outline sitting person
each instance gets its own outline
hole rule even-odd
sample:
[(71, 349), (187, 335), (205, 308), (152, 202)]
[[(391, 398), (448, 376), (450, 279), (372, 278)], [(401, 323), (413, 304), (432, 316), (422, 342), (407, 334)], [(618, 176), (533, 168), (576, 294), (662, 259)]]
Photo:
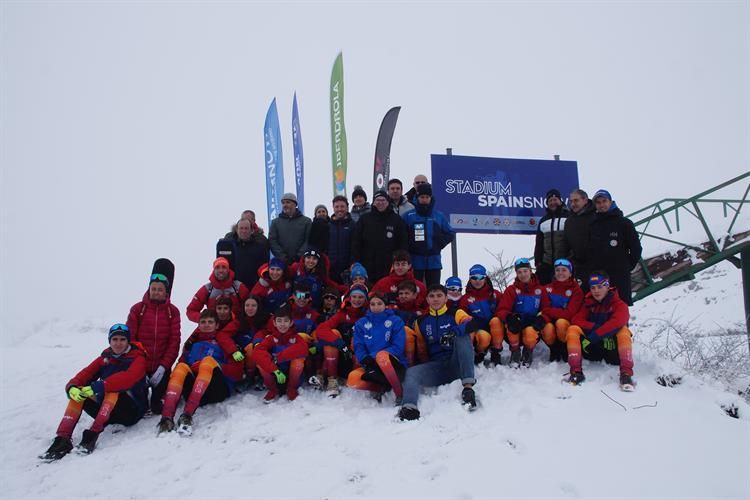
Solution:
[(246, 381), (254, 381), (256, 374), (256, 366), (251, 354), (255, 345), (264, 339), (264, 334), (269, 318), (263, 307), (261, 299), (257, 296), (251, 294), (244, 302), (243, 306), (238, 319), (238, 328), (236, 332), (232, 337), (237, 347), (245, 356), (244, 363)]
[(493, 346), (490, 350), (490, 363), (496, 366), (500, 364), (503, 338), (503, 330), (500, 320), (493, 315), (501, 298), (501, 293), (495, 290), (484, 266), (475, 263), (470, 269), (469, 282), (466, 287), (466, 292), (462, 297), (459, 303), (459, 307), (470, 315), (475, 323), (476, 328), (472, 336), (472, 340), (475, 350), (475, 364), (479, 364), (484, 360), (488, 347)]
[(354, 351), (360, 366), (348, 375), (347, 386), (357, 389), (371, 391), (377, 400), (391, 387), (399, 403), (403, 393), (401, 384), (405, 373), (406, 361), (404, 351), (405, 334), (403, 322), (394, 311), (386, 308), (384, 295), (373, 292), (369, 298), (369, 311), (355, 323), (353, 337)]
[(341, 295), (339, 291), (330, 287), (324, 289), (322, 297), (322, 302), (321, 306), (318, 310), (320, 317), (319, 316), (321, 322), (326, 321), (338, 312), (341, 305)]
[(322, 298), (323, 289), (327, 287), (339, 289), (343, 293), (347, 287), (339, 285), (330, 279), (329, 274), (329, 264), (327, 256), (319, 253), (317, 249), (309, 247), (299, 261), (293, 264), (288, 271), (288, 278), (292, 281), (293, 286), (302, 283), (309, 285), (312, 302), (312, 306), (316, 308), (320, 306)]
[(427, 348), (423, 337), (417, 334), (415, 328), (415, 324), (419, 317), (426, 315), (428, 311), (427, 305), (419, 306), (417, 303), (417, 287), (413, 280), (404, 280), (398, 284), (398, 302), (395, 306), (391, 306), (404, 323), (406, 336), (405, 345), (405, 353), (408, 366), (412, 366), (418, 362), (423, 362), (428, 360)]
[(448, 312), (446, 290), (442, 285), (436, 284), (429, 287), (427, 295), (429, 314), (418, 319), (417, 324), (417, 332), (424, 336), (430, 358), (427, 362), (408, 368), (403, 386), (403, 404), (398, 415), (401, 420), (417, 420), (420, 416), (417, 404), (422, 387), (433, 387), (449, 383), (459, 378), (463, 386), (462, 403), (470, 410), (476, 409), (476, 400), (473, 387), (476, 382), (474, 374), (473, 350), (469, 334), (466, 329), (472, 318), (460, 309), (453, 315)]
[(40, 458), (47, 460), (58, 460), (73, 450), (72, 435), (83, 411), (92, 416), (94, 421), (90, 428), (83, 431), (82, 439), (77, 449), (80, 453), (87, 454), (93, 452), (99, 435), (107, 424), (119, 424), (131, 426), (138, 422), (144, 414), (147, 406), (145, 388), (146, 366), (146, 355), (139, 343), (131, 342), (131, 333), (126, 324), (114, 324), (108, 332), (109, 348), (71, 379), (66, 385), (66, 393), (69, 399), (63, 418), (60, 423), (53, 443)]
[(351, 267), (349, 274), (350, 286), (358, 284), (366, 287), (370, 290), (371, 286), (369, 281), (369, 277), (367, 271), (363, 265), (359, 263), (355, 262)]
[(312, 334), (319, 322), (320, 315), (315, 309), (312, 304), (311, 288), (308, 283), (302, 282), (294, 284), (294, 292), (289, 302), (292, 312), (292, 317), (296, 332), (304, 337), (309, 344), (312, 340)]
[(285, 273), (286, 265), (282, 260), (275, 258), (271, 258), (267, 266), (262, 266), (259, 270), (259, 280), (253, 288), (251, 294), (262, 298), (264, 310), (271, 314), (279, 307), (286, 304), (292, 292), (292, 287), (291, 282), (286, 279)]
[(566, 259), (557, 259), (554, 263), (554, 280), (545, 286), (550, 302), (543, 312), (550, 322), (545, 325), (541, 335), (550, 350), (550, 362), (559, 361), (567, 361), (567, 350), (566, 345), (567, 331), (574, 316), (582, 306), (584, 295), (577, 281), (573, 276), (573, 265)]
[(459, 308), (459, 304), (460, 300), (463, 296), (463, 287), (461, 279), (457, 277), (453, 276), (448, 278), (445, 283), (446, 291), (447, 289), (447, 299), (448, 297), (447, 305), (450, 310), (454, 311)]
[(582, 383), (585, 379), (582, 369), (582, 358), (597, 361), (604, 359), (607, 363), (620, 366), (620, 388), (624, 391), (633, 391), (635, 386), (633, 379), (632, 335), (628, 327), (629, 315), (628, 306), (619, 296), (615, 288), (610, 287), (608, 274), (603, 271), (596, 271), (591, 274), (588, 282), (590, 290), (584, 300), (583, 306), (573, 318), (567, 333), (568, 361), (570, 368), (568, 382), (574, 385)]
[(191, 435), (193, 423), (192, 417), (199, 406), (223, 401), (231, 395), (235, 383), (242, 378), (244, 356), (237, 348), (232, 336), (236, 329), (219, 330), (220, 318), (215, 309), (206, 309), (200, 313), (199, 325), (195, 332), (185, 342), (180, 360), (173, 371), (168, 383), (161, 420), (158, 425), (158, 433), (169, 432), (175, 429), (174, 417), (180, 399), (184, 396), (186, 401), (183, 411), (178, 420), (177, 431), (182, 435)]

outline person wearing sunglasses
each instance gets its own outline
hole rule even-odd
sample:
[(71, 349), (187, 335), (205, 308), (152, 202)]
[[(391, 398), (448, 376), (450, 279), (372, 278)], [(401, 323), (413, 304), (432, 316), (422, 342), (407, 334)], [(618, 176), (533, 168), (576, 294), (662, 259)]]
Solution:
[(212, 272), (209, 278), (209, 282), (203, 286), (196, 292), (187, 308), (186, 313), (189, 320), (198, 323), (200, 319), (200, 314), (204, 307), (208, 309), (215, 309), (216, 299), (222, 296), (230, 297), (232, 301), (232, 311), (235, 315), (239, 314), (240, 306), (251, 292), (241, 281), (235, 279), (234, 271), (230, 268), (229, 261), (223, 257), (219, 257), (213, 261), (213, 265)]
[(486, 268), (480, 264), (474, 264), (469, 271), (469, 281), (466, 287), (466, 291), (460, 300), (459, 307), (470, 315), (475, 322), (476, 328), (471, 335), (475, 351), (475, 365), (483, 362), (488, 348), (492, 345), (490, 352), (490, 362), (495, 366), (500, 365), (503, 337), (502, 325), (499, 319), (494, 316), (495, 311), (502, 295), (499, 291), (495, 290), (487, 274)]
[(326, 321), (338, 312), (341, 304), (341, 295), (338, 289), (328, 288), (324, 289), (322, 299), (321, 307), (318, 309), (320, 322)]
[(312, 340), (312, 332), (320, 321), (320, 315), (317, 310), (313, 307), (311, 291), (309, 284), (302, 282), (294, 284), (293, 294), (289, 301), (292, 312), (292, 319), (294, 323), (295, 329), (309, 344)]
[(168, 293), (169, 281), (164, 274), (151, 274), (148, 288), (141, 301), (131, 307), (126, 323), (130, 330), (133, 341), (138, 342), (144, 347), (146, 354), (147, 389), (150, 393), (147, 412), (160, 415), (163, 404), (164, 393), (171, 373), (171, 368), (176, 360), (179, 353), (181, 337), (181, 323), (179, 309), (171, 303)]
[(548, 321), (542, 312), (548, 305), (549, 299), (545, 290), (532, 271), (529, 259), (520, 258), (515, 261), (514, 266), (516, 277), (512, 285), (508, 286), (503, 293), (494, 315), (502, 321), (502, 331), (510, 346), (511, 355), (510, 366), (517, 369), (522, 365), (526, 367), (531, 365), (533, 357), (533, 350), (540, 338), (540, 333)]
[(115, 424), (132, 426), (142, 418), (146, 410), (145, 378), (146, 374), (146, 356), (143, 348), (139, 343), (131, 341), (131, 333), (128, 325), (117, 323), (109, 329), (108, 337), (109, 347), (70, 380), (65, 387), (68, 403), (63, 417), (57, 429), (56, 436), (52, 444), (40, 458), (48, 461), (61, 459), (73, 450), (72, 439), (73, 433), (83, 411), (95, 418), (90, 428), (83, 431), (82, 439), (76, 451), (81, 454), (88, 454), (94, 451), (98, 437), (107, 424)]
[(449, 309), (454, 310), (459, 307), (460, 300), (463, 295), (463, 287), (462, 280), (455, 276), (453, 276), (446, 279), (445, 284), (447, 292), (447, 299), (448, 297), (447, 305)]
[(582, 306), (584, 295), (577, 281), (573, 275), (573, 265), (568, 259), (559, 259), (554, 262), (555, 280), (544, 286), (549, 298), (548, 306), (544, 308), (543, 312), (550, 322), (545, 325), (542, 331), (542, 339), (550, 350), (549, 362), (567, 361), (567, 350), (566, 346), (567, 332), (573, 317)]
[(569, 249), (565, 237), (565, 225), (570, 213), (562, 200), (559, 190), (551, 188), (546, 194), (546, 202), (547, 206), (545, 215), (540, 219), (537, 227), (534, 254), (537, 278), (541, 284), (551, 283), (554, 273), (553, 264), (556, 259), (569, 257)]

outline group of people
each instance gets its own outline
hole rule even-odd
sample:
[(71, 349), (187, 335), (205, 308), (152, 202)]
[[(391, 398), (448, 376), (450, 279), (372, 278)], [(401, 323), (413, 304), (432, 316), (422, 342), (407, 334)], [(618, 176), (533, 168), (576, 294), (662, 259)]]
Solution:
[[(181, 346), (180, 312), (170, 301), (171, 284), (167, 275), (152, 274), (142, 300), (131, 307), (126, 324), (114, 324), (108, 332), (109, 347), (65, 385), (69, 401), (53, 442), (42, 458), (55, 461), (73, 450), (72, 434), (83, 410), (95, 418), (76, 449), (83, 454), (94, 450), (99, 434), (107, 424), (133, 425), (147, 414), (161, 415), (157, 433), (191, 434), (195, 411), (201, 406), (222, 401), (243, 390), (265, 391), (263, 401), (270, 404), (282, 397), (295, 400), (303, 383), (324, 391), (329, 397), (339, 396), (341, 379), (352, 389), (368, 391), (378, 401), (392, 391), (400, 420), (420, 419), (418, 400), (422, 389), (461, 380), (461, 403), (470, 411), (476, 408), (475, 366), (501, 366), (506, 345), (511, 355), (504, 361), (514, 369), (532, 365), (534, 349), (541, 339), (550, 349), (550, 362), (567, 361), (571, 370), (566, 380), (574, 386), (583, 382), (582, 358), (619, 364), (621, 389), (634, 390), (631, 333), (628, 328), (630, 293), (620, 269), (627, 266), (627, 276), (640, 257), (640, 246), (631, 222), (624, 218), (607, 191), (598, 191), (591, 202), (582, 190), (571, 192), (569, 212), (556, 189), (547, 194), (547, 215), (540, 221), (535, 250), (536, 274), (528, 258), (514, 261), (515, 281), (503, 290), (496, 289), (483, 264), (471, 265), (466, 285), (455, 275), (440, 283), (440, 251), (455, 235), (443, 214), (436, 210), (431, 188), (425, 176), (416, 177), (413, 190), (403, 195), (401, 182), (392, 178), (386, 190), (375, 192), (371, 208), (361, 187), (353, 192), (358, 221), (344, 196), (334, 197), (332, 217), (324, 206), (316, 207), (314, 222), (300, 213), (293, 194), (284, 195), (282, 214), (272, 222), (268, 239), (248, 210), (219, 244), (208, 282), (199, 288), (186, 309), (187, 320), (198, 324)], [(176, 423), (177, 408), (185, 401)]]

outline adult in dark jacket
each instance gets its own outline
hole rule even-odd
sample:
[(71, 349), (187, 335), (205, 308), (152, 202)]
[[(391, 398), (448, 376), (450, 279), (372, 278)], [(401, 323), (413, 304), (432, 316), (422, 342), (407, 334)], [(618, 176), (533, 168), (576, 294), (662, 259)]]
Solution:
[(395, 250), (405, 250), (407, 246), (407, 236), (406, 227), (402, 219), (391, 209), (387, 193), (383, 189), (374, 194), (373, 203), (374, 209), (363, 216), (355, 226), (352, 242), (351, 258), (353, 262), (359, 262), (366, 268), (370, 282), (374, 283), (390, 273), (391, 257)]
[(333, 198), (333, 216), (325, 222), (318, 218), (313, 223), (309, 241), (310, 246), (315, 247), (327, 255), (330, 263), (330, 278), (340, 284), (346, 283), (349, 268), (353, 262), (351, 258), (351, 242), (355, 224), (348, 211), (348, 200), (343, 196), (339, 195)]
[(592, 269), (604, 269), (609, 276), (612, 286), (616, 288), (621, 299), (629, 306), (633, 304), (631, 293), (631, 271), (636, 265), (641, 257), (642, 251), (640, 240), (632, 222), (626, 218), (613, 200), (609, 192), (605, 190), (598, 190), (594, 196), (593, 201), (596, 208), (596, 216), (590, 227), (590, 240), (587, 260)]
[(560, 258), (566, 258), (569, 253), (564, 236), (564, 231), (569, 212), (562, 202), (560, 191), (556, 189), (551, 189), (546, 193), (547, 213), (540, 219), (537, 230), (534, 256), (537, 278), (541, 284), (546, 284), (552, 281), (554, 273), (554, 261)]
[(352, 199), (353, 205), (351, 209), (351, 217), (354, 222), (357, 223), (363, 214), (368, 213), (372, 210), (371, 204), (367, 202), (367, 195), (362, 186), (356, 185), (352, 193)]
[(440, 284), (440, 276), (442, 268), (441, 250), (454, 239), (455, 233), (444, 214), (434, 209), (435, 201), (432, 195), (432, 189), (430, 184), (426, 183), (418, 185), (415, 209), (402, 216), (408, 231), (408, 248), (412, 261), (412, 265), (416, 279), (424, 282), (428, 287), (435, 284)]
[(581, 286), (584, 293), (588, 291), (588, 279), (591, 269), (587, 261), (587, 252), (589, 244), (589, 238), (590, 226), (595, 217), (595, 209), (585, 190), (577, 189), (569, 193), (570, 213), (565, 223), (564, 235), (569, 254), (567, 258), (573, 265), (574, 276)]
[(258, 270), (262, 265), (268, 261), (270, 248), (268, 239), (260, 232), (254, 230), (251, 222), (245, 219), (241, 219), (235, 226), (236, 230), (226, 239), (232, 242), (234, 270), (236, 279), (243, 283), (250, 290), (258, 280)]
[(312, 223), (310, 219), (302, 214), (297, 207), (296, 195), (292, 193), (285, 193), (282, 198), (282, 212), (271, 224), (269, 234), (270, 248), (274, 256), (282, 260), (289, 266), (302, 256), (309, 239)]

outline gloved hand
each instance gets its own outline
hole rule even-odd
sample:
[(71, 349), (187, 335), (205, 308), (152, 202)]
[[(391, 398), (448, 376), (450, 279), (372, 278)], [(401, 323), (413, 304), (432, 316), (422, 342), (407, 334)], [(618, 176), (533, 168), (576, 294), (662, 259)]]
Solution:
[(464, 327), (464, 331), (468, 334), (473, 333), (480, 329), (480, 322), (473, 318), (472, 319), (466, 322)]
[(166, 369), (160, 364), (154, 372), (149, 379), (149, 384), (153, 387), (158, 386), (162, 379), (165, 373)]
[(245, 359), (245, 356), (238, 350), (239, 351), (235, 351), (232, 355), (233, 360), (237, 362), (241, 362), (242, 361)]
[(510, 313), (506, 318), (506, 326), (508, 330), (514, 333), (520, 333), (522, 329), (522, 318), (520, 314), (516, 313)]
[(593, 345), (600, 345), (602, 342), (602, 337), (596, 334), (596, 333), (594, 329), (592, 329), (586, 336), (586, 338), (592, 346)]
[(455, 331), (450, 331), (440, 337), (440, 345), (444, 347), (452, 347), (454, 343), (456, 335)]
[(274, 370), (273, 374), (276, 379), (277, 383), (280, 385), (285, 383), (286, 381), (286, 376), (283, 372), (279, 370)]
[(364, 371), (372, 371), (376, 370), (377, 365), (374, 359), (370, 356), (366, 356), (360, 361), (360, 365), (366, 370)]
[(82, 395), (80, 387), (74, 386), (70, 388), (68, 392), (69, 398), (76, 402), (80, 402), (86, 399), (86, 397)]
[(81, 388), (81, 394), (84, 398), (88, 398), (93, 396), (95, 395), (95, 391), (93, 390), (91, 386), (86, 386)]
[(546, 324), (546, 320), (544, 318), (540, 313), (539, 315), (535, 316), (531, 324), (532, 327), (539, 332), (541, 332), (544, 328)]
[(309, 347), (308, 351), (310, 355), (315, 356), (317, 353), (317, 348), (314, 344), (313, 346)]
[(613, 336), (605, 336), (603, 339), (603, 346), (605, 350), (612, 351), (616, 349), (616, 342)]

